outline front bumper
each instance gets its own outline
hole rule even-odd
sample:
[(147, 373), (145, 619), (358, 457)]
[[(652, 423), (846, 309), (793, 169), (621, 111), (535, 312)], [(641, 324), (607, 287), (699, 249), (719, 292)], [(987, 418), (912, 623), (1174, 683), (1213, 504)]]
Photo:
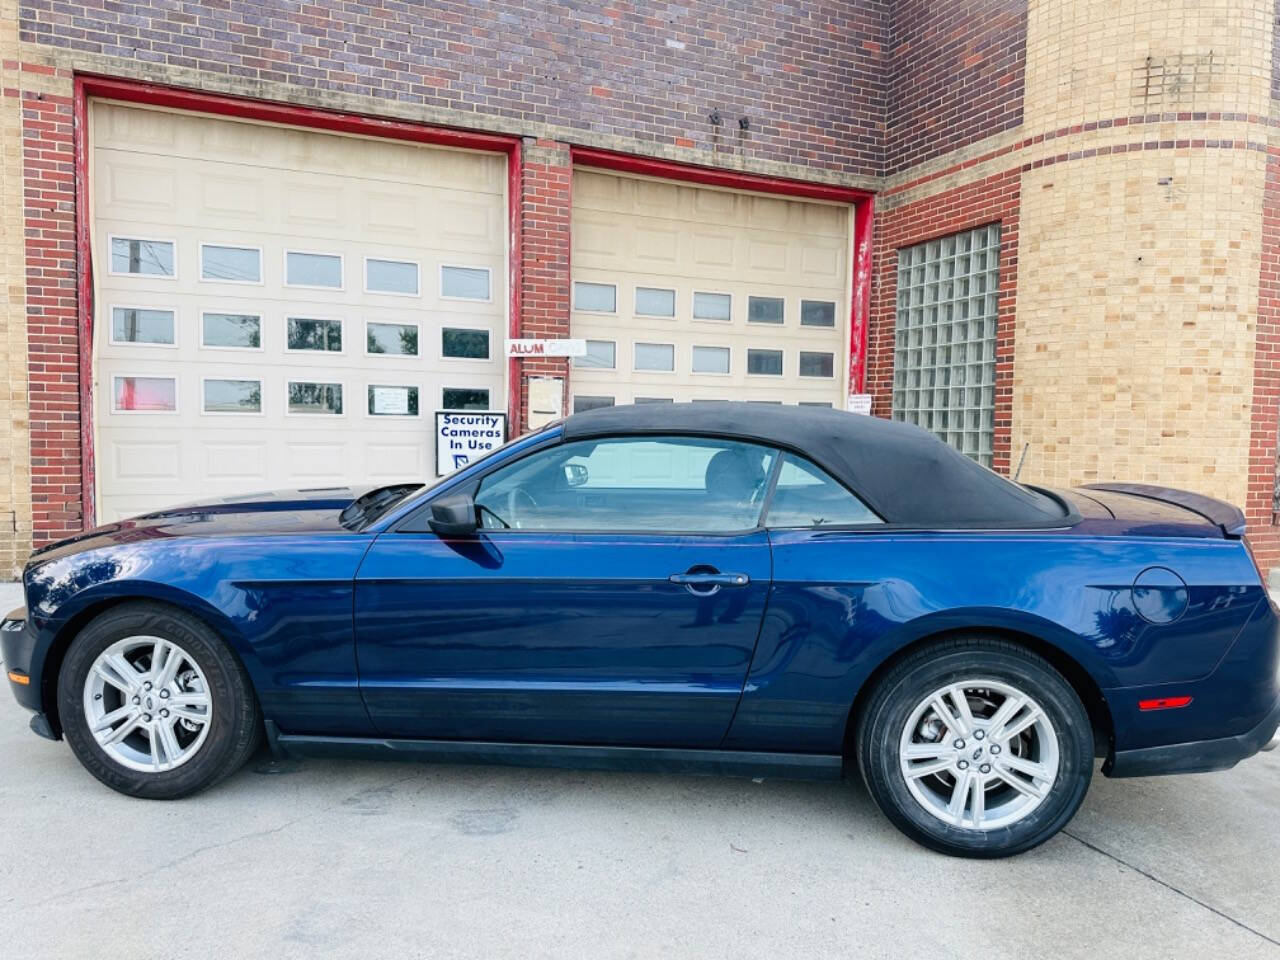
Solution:
[(1106, 776), (1115, 778), (1209, 772), (1228, 769), (1260, 751), (1274, 749), (1280, 742), (1280, 698), (1264, 719), (1253, 728), (1241, 734), (1224, 738), (1180, 743), (1114, 752), (1104, 764), (1102, 771)]

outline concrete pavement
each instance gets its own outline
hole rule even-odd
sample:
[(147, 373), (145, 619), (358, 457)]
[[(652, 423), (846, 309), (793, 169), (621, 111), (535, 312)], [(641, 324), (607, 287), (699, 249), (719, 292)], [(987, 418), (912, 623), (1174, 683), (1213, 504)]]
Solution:
[(141, 958), (448, 957), (735, 957), (1054, 958), (1280, 957), (1279, 753), (1257, 757), (1224, 774), (1134, 781), (1097, 779), (1081, 813), (1064, 834), (1029, 855), (990, 864), (947, 859), (914, 846), (884, 822), (860, 785), (360, 762), (310, 762), (278, 775), (262, 760), (212, 791), (174, 804), (131, 800), (103, 788), (79, 767), (66, 746), (37, 739), (7, 693), (0, 697), (0, 912), (6, 919), (4, 955), (61, 958), (107, 955)]

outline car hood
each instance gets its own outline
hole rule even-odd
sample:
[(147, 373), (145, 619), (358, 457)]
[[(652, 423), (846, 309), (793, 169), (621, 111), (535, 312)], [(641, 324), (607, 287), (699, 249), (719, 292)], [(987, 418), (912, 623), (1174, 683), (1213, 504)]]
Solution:
[(340, 523), (341, 512), (357, 499), (382, 485), (356, 485), (274, 491), (215, 498), (176, 506), (94, 528), (84, 533), (39, 549), (32, 554), (32, 561), (43, 561), (104, 546), (183, 537), (261, 536), (315, 533), (344, 534), (353, 532)]

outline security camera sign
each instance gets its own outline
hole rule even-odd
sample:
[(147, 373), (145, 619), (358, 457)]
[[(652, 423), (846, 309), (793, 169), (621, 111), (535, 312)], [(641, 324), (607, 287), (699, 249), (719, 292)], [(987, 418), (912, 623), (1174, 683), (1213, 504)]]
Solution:
[(436, 411), (436, 424), (437, 475), (444, 476), (468, 465), (504, 443), (506, 439), (507, 418), (505, 413), (489, 412)]

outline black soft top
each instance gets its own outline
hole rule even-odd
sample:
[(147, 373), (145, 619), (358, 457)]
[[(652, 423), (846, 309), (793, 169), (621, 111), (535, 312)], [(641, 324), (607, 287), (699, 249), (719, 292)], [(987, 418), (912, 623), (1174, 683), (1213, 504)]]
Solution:
[(1054, 498), (1012, 483), (951, 448), (925, 430), (914, 425), (829, 409), (737, 402), (697, 404), (649, 404), (606, 407), (572, 415), (563, 422), (562, 435), (566, 441), (634, 434), (693, 435), (754, 441), (794, 451), (812, 460), (855, 492), (888, 523), (931, 528), (1013, 528), (1062, 526), (1076, 520), (1072, 510)]

